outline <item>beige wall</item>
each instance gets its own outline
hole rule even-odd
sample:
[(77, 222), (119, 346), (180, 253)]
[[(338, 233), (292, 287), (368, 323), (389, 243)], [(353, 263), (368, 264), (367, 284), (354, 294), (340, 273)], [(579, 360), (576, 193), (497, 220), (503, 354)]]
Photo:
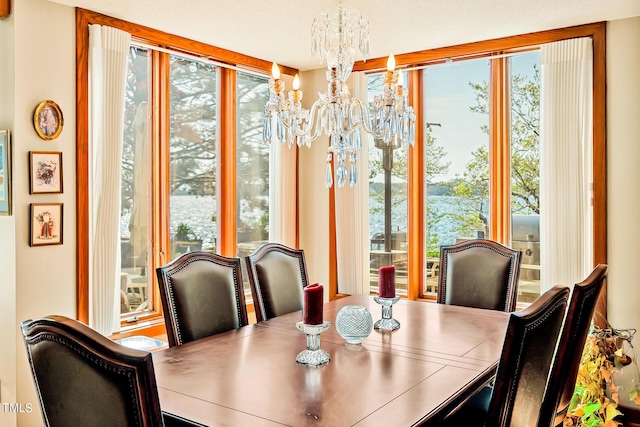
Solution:
[[(42, 422), (18, 327), (19, 321), (49, 314), (75, 316), (76, 292), (75, 272), (76, 258), (75, 231), (75, 22), (73, 9), (44, 0), (14, 0), (11, 16), (0, 23), (0, 128), (11, 128), (14, 145), (13, 191), (14, 215), (0, 218), (0, 364), (1, 402), (33, 403), (34, 413), (20, 415), (17, 422), (21, 427), (40, 426)], [(640, 143), (640, 48), (640, 18), (609, 23), (607, 36), (608, 108), (608, 216), (610, 277), (609, 282), (609, 317), (615, 326), (640, 328), (640, 289), (635, 268), (638, 251), (636, 245), (640, 240), (640, 222), (637, 218), (640, 207)], [(310, 281), (329, 284), (329, 244), (328, 233), (329, 191), (323, 186), (327, 141), (319, 139), (310, 149), (300, 149), (300, 245), (306, 249)], [(27, 159), (29, 150), (62, 151), (64, 160), (64, 195), (29, 195)], [(29, 203), (64, 201), (64, 245), (33, 248), (28, 247)], [(64, 111), (65, 125), (61, 136), (53, 142), (40, 141), (33, 129), (32, 116), (35, 106), (44, 99), (54, 99)], [(316, 93), (326, 91), (324, 70), (301, 73), (306, 102), (313, 102)], [(0, 411), (0, 426), (16, 426), (15, 416)]]
[[(20, 414), (17, 421), (19, 426), (41, 426), (42, 421), (18, 325), (23, 320), (50, 314), (76, 316), (75, 241), (76, 184), (75, 176), (75, 9), (42, 0), (21, 0), (12, 2), (12, 16), (0, 22), (0, 34), (13, 33), (8, 38), (2, 37), (2, 94), (13, 91), (14, 97), (9, 93), (10, 111), (0, 110), (0, 124), (11, 129), (13, 144), (13, 216), (0, 218), (0, 229), (2, 244), (0, 251), (1, 292), (0, 307), (2, 351), (0, 372), (2, 384), (2, 402), (31, 403), (34, 407), (34, 412)], [(29, 195), (28, 152), (33, 151), (63, 151), (64, 194)], [(30, 203), (43, 203), (48, 202), (64, 202), (63, 246), (29, 247), (28, 240), (30, 213)], [(64, 116), (64, 126), (60, 137), (48, 143), (38, 137), (33, 128), (32, 116), (37, 103), (47, 99), (55, 100), (61, 108)], [(2, 411), (0, 421), (1, 426), (15, 425), (14, 416)], [(4, 266), (9, 259), (14, 265)], [(14, 343), (6, 342), (10, 337)]]
[[(608, 286), (608, 319), (613, 326), (619, 328), (635, 328), (640, 331), (640, 274), (636, 268), (639, 264), (640, 250), (640, 70), (640, 17), (609, 22), (607, 26), (607, 181), (608, 203), (608, 263), (609, 267)], [(635, 346), (639, 346), (639, 338), (636, 338)]]
[[(300, 247), (304, 248), (308, 271), (309, 281), (323, 283), (327, 289), (329, 285), (329, 202), (330, 190), (325, 187), (325, 173), (328, 142), (328, 138), (323, 135), (313, 142), (310, 148), (302, 147), (298, 150), (299, 166), (299, 241)], [(300, 73), (301, 86), (304, 90), (303, 104), (305, 108), (310, 108), (317, 98), (319, 92), (323, 93), (327, 91), (326, 69), (321, 69)], [(325, 299), (328, 299), (328, 290), (325, 293)]]
[[(10, 216), (0, 216), (0, 363), (0, 402), (16, 402), (16, 321), (16, 292), (15, 215)], [(13, 129), (14, 117), (13, 105), (15, 101), (13, 84), (14, 76), (13, 66), (14, 58), (14, 27), (13, 16), (0, 20), (0, 129)], [(0, 410), (0, 426), (11, 426), (16, 424), (16, 415)]]

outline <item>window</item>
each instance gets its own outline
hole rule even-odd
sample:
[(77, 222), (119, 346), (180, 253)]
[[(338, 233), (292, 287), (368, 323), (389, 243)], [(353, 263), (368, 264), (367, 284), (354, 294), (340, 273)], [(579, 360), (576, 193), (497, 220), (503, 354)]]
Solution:
[(522, 261), (519, 287), (519, 302), (532, 302), (540, 293), (540, 211), (540, 73), (540, 56), (538, 50), (509, 57), (510, 81), (510, 103), (511, 187), (511, 247), (522, 250)]
[[(440, 245), (454, 243), (458, 240), (482, 236), (521, 249), (523, 254), (519, 301), (525, 303), (540, 295), (540, 264), (539, 211), (539, 163), (540, 61), (538, 46), (544, 43), (579, 37), (592, 37), (594, 54), (593, 143), (593, 236), (594, 264), (606, 262), (606, 177), (604, 89), (605, 83), (604, 24), (592, 24), (582, 26), (487, 41), (396, 56), (396, 64), (409, 68), (410, 103), (416, 111), (418, 125), (416, 143), (409, 151), (407, 162), (407, 221), (399, 215), (399, 232), (406, 231), (408, 267), (406, 292), (409, 299), (434, 298), (437, 291), (439, 252)], [(380, 205), (373, 199), (382, 197), (374, 180), (381, 163), (380, 156), (370, 147), (371, 202), (370, 221), (372, 249), (378, 250), (373, 234), (381, 225)], [(375, 92), (375, 72), (385, 67), (385, 57), (356, 63), (354, 70), (370, 72), (369, 90)], [(371, 283), (374, 284), (375, 253), (371, 251)]]
[[(424, 294), (436, 294), (438, 285), (440, 246), (453, 244), (466, 239), (489, 237), (495, 239), (498, 233), (491, 230), (490, 188), (508, 188), (510, 203), (511, 239), (505, 239), (501, 242), (524, 252), (519, 287), (519, 302), (532, 302), (540, 293), (540, 258), (539, 205), (540, 185), (539, 126), (540, 60), (538, 50), (496, 59), (481, 58), (427, 67), (424, 71), (425, 130), (424, 135), (424, 179), (426, 187), (426, 248)], [(490, 172), (490, 164), (500, 164), (503, 146), (510, 146), (505, 173)], [(508, 102), (490, 102), (490, 96), (497, 92), (491, 85), (500, 85), (508, 88), (504, 95)], [(508, 73), (496, 73), (495, 68), (506, 67)], [(490, 117), (507, 117), (505, 121), (490, 120)], [(507, 126), (507, 131), (493, 128), (498, 126)], [(491, 78), (492, 74), (506, 77), (502, 78)]]
[[(87, 111), (87, 45), (89, 24), (109, 25), (130, 32), (133, 38), (128, 65), (122, 163), (120, 232), (121, 236), (121, 291), (126, 297), (121, 305), (122, 325), (152, 326), (149, 334), (162, 334), (161, 307), (154, 270), (184, 252), (196, 250), (213, 251), (228, 256), (240, 256), (268, 238), (269, 214), (269, 146), (261, 142), (261, 128), (271, 63), (187, 40), (81, 9), (78, 13), (78, 165), (86, 164), (88, 121), (83, 116)], [(86, 168), (78, 168), (78, 319), (88, 322), (88, 291), (87, 220), (88, 216)], [(264, 76), (253, 71), (241, 71), (239, 67), (264, 71)], [(294, 74), (297, 70), (283, 68), (283, 73)]]
[[(408, 265), (407, 248), (407, 209), (408, 205), (407, 186), (407, 149), (384, 143), (382, 140), (374, 140), (370, 137), (369, 154), (369, 206), (370, 240), (370, 287), (377, 292), (379, 268), (385, 266), (394, 265), (396, 273), (396, 286), (399, 295), (406, 295), (407, 287), (407, 269)], [(375, 96), (382, 95), (384, 83), (382, 74), (373, 74), (368, 77), (368, 96), (370, 107)]]
[[(238, 72), (236, 89), (238, 115), (236, 120), (237, 138), (237, 145), (236, 149), (237, 165), (236, 183), (238, 204), (237, 209), (237, 256), (242, 259), (253, 252), (259, 245), (269, 240), (269, 182), (270, 146), (262, 142), (262, 130), (264, 114), (264, 107), (268, 99), (268, 78)], [(243, 269), (245, 290), (250, 291), (246, 270)]]
[(123, 137), (123, 155), (122, 159), (120, 236), (121, 240), (121, 314), (127, 316), (133, 313), (137, 314), (154, 306), (149, 286), (149, 217), (150, 176), (149, 135), (149, 107), (150, 55), (147, 49), (132, 46), (130, 51), (125, 99), (125, 119)]
[(422, 175), (426, 189), (425, 207), (426, 219), (426, 248), (424, 292), (436, 294), (438, 281), (440, 246), (454, 244), (460, 241), (489, 235), (489, 146), (486, 84), (489, 80), (490, 64), (488, 59), (478, 59), (428, 67), (423, 71), (424, 85), (425, 122), (423, 139), (424, 147), (424, 170)]
[(169, 63), (170, 106), (169, 119), (170, 134), (169, 143), (169, 202), (170, 260), (189, 251), (216, 251), (217, 230), (216, 225), (216, 193), (217, 169), (216, 165), (217, 119), (217, 67), (193, 59), (171, 56)]

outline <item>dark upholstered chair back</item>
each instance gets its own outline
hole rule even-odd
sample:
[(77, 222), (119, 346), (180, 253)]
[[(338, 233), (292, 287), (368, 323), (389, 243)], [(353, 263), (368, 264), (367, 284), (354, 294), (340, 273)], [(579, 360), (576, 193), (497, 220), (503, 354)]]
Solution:
[(546, 396), (543, 403), (545, 407), (544, 413), (552, 415), (555, 420), (550, 419), (542, 421), (541, 426), (561, 425), (565, 416), (573, 394), (582, 353), (591, 324), (597, 302), (607, 276), (608, 265), (599, 264), (585, 280), (575, 285), (573, 289), (558, 347), (556, 358), (552, 369)]
[(518, 281), (520, 272), (521, 251), (512, 249), (491, 240), (477, 239), (441, 247), (440, 260), (440, 273), (437, 299), (438, 303), (488, 309), (499, 310), (509, 312), (514, 311), (516, 306)]
[(162, 418), (152, 360), (150, 353), (120, 346), (80, 322), (61, 316), (50, 316), (46, 318), (22, 322), (21, 327), (29, 361), (44, 419), (44, 425), (48, 427), (74, 426), (97, 427), (147, 426), (152, 427), (162, 426)]
[(497, 427), (523, 427), (536, 426), (540, 413), (548, 376), (565, 315), (569, 288), (556, 285), (544, 293), (526, 309), (512, 313), (509, 321), (504, 344), (489, 405), (486, 426)]
[(294, 249), (278, 243), (265, 243), (259, 247), (250, 255), (245, 258), (252, 292), (257, 321), (261, 321), (302, 309), (303, 299), (303, 290), (308, 284), (308, 280), (304, 255), (304, 251), (300, 249)]
[(156, 269), (162, 301), (169, 345), (174, 346), (247, 325), (248, 321), (241, 275), (241, 259), (204, 252), (189, 252), (180, 256), (168, 264)]

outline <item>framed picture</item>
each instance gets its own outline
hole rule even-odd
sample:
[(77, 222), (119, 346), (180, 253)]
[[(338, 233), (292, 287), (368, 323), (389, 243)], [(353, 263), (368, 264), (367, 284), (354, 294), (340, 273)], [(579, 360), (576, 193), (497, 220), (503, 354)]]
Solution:
[(62, 152), (29, 151), (30, 194), (63, 193)]
[(52, 140), (58, 137), (62, 131), (64, 121), (62, 112), (58, 104), (50, 100), (43, 101), (36, 107), (33, 118), (34, 122), (34, 127), (39, 137), (45, 140)]
[(12, 198), (11, 191), (12, 186), (11, 183), (11, 156), (10, 133), (8, 130), (0, 130), (0, 214), (7, 215), (11, 215), (11, 202)]
[(30, 246), (59, 245), (63, 243), (63, 203), (31, 203), (30, 231)]

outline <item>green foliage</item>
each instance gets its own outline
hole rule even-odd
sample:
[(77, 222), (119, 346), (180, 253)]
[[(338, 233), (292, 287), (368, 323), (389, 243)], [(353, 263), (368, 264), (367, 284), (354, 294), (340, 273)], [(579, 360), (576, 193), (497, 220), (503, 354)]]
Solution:
[(184, 241), (197, 240), (198, 238), (192, 228), (188, 224), (184, 223), (179, 223), (175, 231), (174, 239), (178, 241)]
[[(615, 427), (623, 424), (616, 419), (622, 414), (618, 408), (619, 398), (619, 392), (614, 380), (614, 371), (632, 362), (631, 358), (626, 353), (623, 348), (625, 341), (629, 347), (633, 334), (626, 331), (611, 329), (594, 329), (587, 338), (582, 356), (576, 381), (576, 385), (564, 424), (565, 426), (586, 427)], [(640, 405), (638, 397), (637, 381), (635, 389), (629, 391), (630, 398)]]

